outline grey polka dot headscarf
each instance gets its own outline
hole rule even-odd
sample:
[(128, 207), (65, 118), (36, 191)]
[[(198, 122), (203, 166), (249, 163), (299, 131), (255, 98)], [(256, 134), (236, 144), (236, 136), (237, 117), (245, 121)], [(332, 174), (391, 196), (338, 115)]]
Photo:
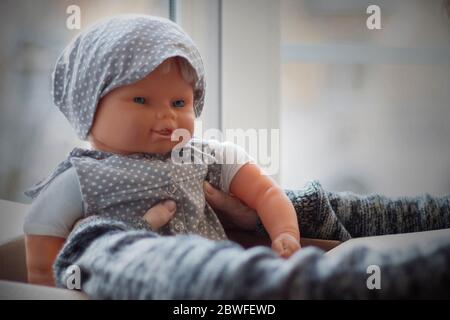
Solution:
[(200, 116), (204, 104), (205, 84), (203, 63), (199, 52), (191, 38), (176, 24), (164, 18), (144, 15), (127, 14), (111, 17), (98, 22), (77, 36), (64, 50), (58, 59), (52, 77), (52, 94), (54, 103), (62, 112), (74, 128), (79, 138), (86, 141), (93, 122), (95, 113), (99, 100), (109, 92), (115, 88), (141, 80), (168, 58), (178, 56), (185, 58), (192, 66), (196, 72), (196, 82), (194, 88), (194, 109), (196, 117)]

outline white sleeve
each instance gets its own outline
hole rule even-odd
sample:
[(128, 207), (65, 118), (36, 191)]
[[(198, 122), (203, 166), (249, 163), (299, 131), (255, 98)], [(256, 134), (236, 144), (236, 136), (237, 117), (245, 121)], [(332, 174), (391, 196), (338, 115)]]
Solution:
[(250, 162), (256, 163), (254, 159), (241, 147), (231, 142), (226, 141), (214, 144), (215, 153), (215, 157), (218, 163), (222, 164), (221, 177), (220, 187), (223, 192), (229, 193), (229, 188), (234, 177), (241, 167)]
[(33, 202), (30, 209), (25, 218), (23, 228), (24, 234), (35, 235), (39, 235), (54, 236), (66, 238), (69, 234), (74, 223), (79, 219), (84, 217), (82, 200), (80, 188), (75, 168), (71, 167), (55, 178), (38, 196)]

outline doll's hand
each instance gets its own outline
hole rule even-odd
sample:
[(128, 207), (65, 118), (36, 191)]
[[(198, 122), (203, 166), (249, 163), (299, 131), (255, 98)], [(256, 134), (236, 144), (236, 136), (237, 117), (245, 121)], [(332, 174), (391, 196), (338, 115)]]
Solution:
[(255, 230), (258, 218), (256, 211), (248, 207), (237, 198), (215, 188), (205, 181), (204, 186), (205, 196), (206, 200), (216, 212), (218, 217), (224, 228), (228, 229)]
[(149, 224), (152, 230), (156, 231), (163, 226), (168, 223), (176, 212), (176, 203), (172, 200), (165, 200), (155, 205), (147, 211), (143, 217)]
[(272, 249), (278, 253), (281, 257), (286, 258), (290, 257), (294, 252), (300, 249), (300, 245), (296, 238), (290, 234), (288, 233), (282, 233), (276, 237), (272, 243)]

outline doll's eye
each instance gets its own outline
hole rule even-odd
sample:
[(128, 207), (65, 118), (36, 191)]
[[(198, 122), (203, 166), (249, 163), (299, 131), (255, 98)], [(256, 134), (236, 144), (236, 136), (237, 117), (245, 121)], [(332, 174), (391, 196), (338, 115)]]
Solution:
[(134, 97), (133, 100), (135, 103), (141, 104), (145, 104), (145, 100), (146, 101), (144, 97)]
[(185, 105), (185, 101), (183, 100), (177, 100), (173, 102), (172, 105), (174, 107), (179, 108), (184, 106)]

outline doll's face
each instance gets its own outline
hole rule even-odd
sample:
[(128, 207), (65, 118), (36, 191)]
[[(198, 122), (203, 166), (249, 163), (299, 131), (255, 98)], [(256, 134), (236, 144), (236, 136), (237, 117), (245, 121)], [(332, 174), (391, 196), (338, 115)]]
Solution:
[[(100, 100), (90, 132), (89, 139), (93, 148), (98, 150), (123, 154), (127, 154), (144, 152), (164, 154), (170, 152), (178, 142), (170, 139), (172, 131), (183, 128), (189, 131), (191, 136), (193, 135), (195, 115), (193, 105), (193, 87), (182, 76), (177, 64), (168, 59), (140, 81), (114, 89)], [(162, 67), (164, 63), (172, 63), (170, 70), (165, 74)]]

